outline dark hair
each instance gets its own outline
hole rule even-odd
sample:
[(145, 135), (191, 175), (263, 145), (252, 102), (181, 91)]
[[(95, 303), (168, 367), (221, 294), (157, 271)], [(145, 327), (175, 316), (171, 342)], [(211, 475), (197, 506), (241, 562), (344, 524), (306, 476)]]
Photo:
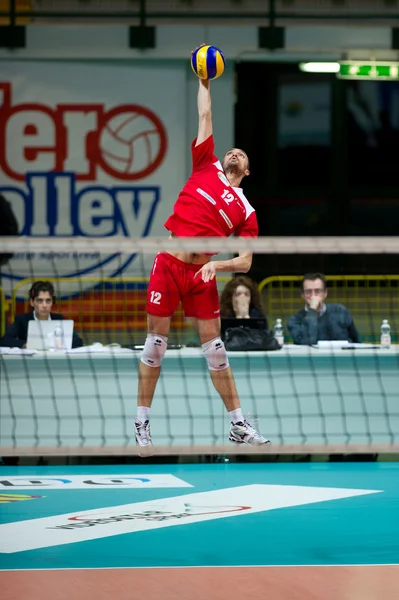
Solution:
[(232, 278), (226, 285), (223, 290), (220, 297), (221, 317), (234, 317), (235, 315), (232, 299), (234, 293), (239, 286), (242, 285), (248, 288), (251, 293), (250, 308), (256, 308), (264, 315), (261, 298), (257, 283), (250, 278), (249, 277), (240, 275)]
[(314, 272), (316, 273), (306, 273), (303, 277), (301, 284), (301, 288), (303, 292), (304, 288), (304, 282), (308, 280), (313, 281), (319, 279), (323, 282), (324, 288), (325, 290), (327, 287), (325, 275), (319, 272)]
[(33, 299), (32, 300), (38, 296), (40, 292), (48, 292), (52, 298), (53, 302), (56, 300), (54, 287), (52, 283), (48, 281), (36, 281), (31, 287), (29, 291), (29, 299)]

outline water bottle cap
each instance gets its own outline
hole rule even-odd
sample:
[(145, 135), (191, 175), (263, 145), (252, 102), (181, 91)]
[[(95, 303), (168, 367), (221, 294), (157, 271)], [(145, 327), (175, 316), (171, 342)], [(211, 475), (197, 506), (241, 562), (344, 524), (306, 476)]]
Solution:
[(383, 324), (388, 324), (388, 320), (387, 319), (383, 319)]

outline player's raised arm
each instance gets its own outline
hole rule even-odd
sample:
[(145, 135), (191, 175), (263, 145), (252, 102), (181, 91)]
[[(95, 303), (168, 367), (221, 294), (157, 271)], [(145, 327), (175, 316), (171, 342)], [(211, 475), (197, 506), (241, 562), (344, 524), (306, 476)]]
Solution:
[(196, 145), (198, 145), (205, 141), (212, 133), (212, 116), (211, 105), (210, 84), (210, 80), (199, 79), (199, 84), (197, 100), (198, 110), (198, 131)]

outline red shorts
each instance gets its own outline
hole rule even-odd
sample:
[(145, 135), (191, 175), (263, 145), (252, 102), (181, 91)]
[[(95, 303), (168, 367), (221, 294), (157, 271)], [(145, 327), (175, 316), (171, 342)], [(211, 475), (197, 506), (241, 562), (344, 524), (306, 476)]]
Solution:
[(158, 254), (155, 258), (150, 276), (148, 289), (146, 310), (148, 314), (156, 316), (169, 317), (176, 311), (181, 301), (185, 317), (195, 317), (201, 319), (211, 319), (220, 317), (219, 297), (215, 278), (205, 284), (200, 275), (194, 278), (195, 273), (199, 271), (202, 266), (183, 262), (166, 252)]

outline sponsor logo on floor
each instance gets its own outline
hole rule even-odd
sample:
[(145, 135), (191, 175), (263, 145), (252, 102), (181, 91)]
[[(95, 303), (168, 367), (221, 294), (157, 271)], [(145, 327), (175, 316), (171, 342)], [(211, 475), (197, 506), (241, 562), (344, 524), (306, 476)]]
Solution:
[(222, 518), (231, 518), (276, 509), (378, 493), (381, 490), (368, 490), (255, 484), (212, 491), (108, 507), (10, 523), (0, 525), (0, 552), (11, 553), (103, 538), (118, 535), (206, 521)]
[(16, 502), (34, 499), (44, 498), (44, 496), (31, 495), (21, 494), (6, 494), (0, 493), (0, 504), (3, 504)]
[(0, 490), (9, 489), (17, 490), (29, 488), (32, 489), (38, 488), (55, 489), (96, 489), (127, 488), (182, 488), (193, 487), (192, 485), (171, 474), (153, 474), (149, 475), (145, 474), (103, 475), (72, 475), (66, 477), (62, 475), (42, 476), (38, 477), (34, 476), (30, 477), (8, 477), (0, 480)]

